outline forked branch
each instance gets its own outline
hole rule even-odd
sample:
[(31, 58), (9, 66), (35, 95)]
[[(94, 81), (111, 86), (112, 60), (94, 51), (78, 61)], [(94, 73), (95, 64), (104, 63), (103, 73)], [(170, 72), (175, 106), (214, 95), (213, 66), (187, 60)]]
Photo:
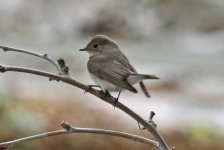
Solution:
[(26, 50), (14, 48), (4, 46), (0, 46), (1, 49), (6, 52), (11, 51), (18, 52), (26, 54), (31, 55), (38, 57), (39, 57), (48, 61), (54, 66), (55, 66), (58, 72), (61, 72), (60, 67), (57, 63), (56, 61), (55, 61), (50, 57), (46, 54), (42, 54)]
[[(8, 66), (0, 65), (0, 72), (4, 73), (5, 72), (10, 71), (28, 73), (37, 75), (45, 77), (66, 83), (77, 87), (86, 91), (88, 90), (88, 92), (106, 102), (112, 105), (114, 105), (115, 100), (117, 99), (110, 95), (106, 95), (101, 92), (100, 91), (93, 88), (89, 89), (89, 87), (77, 81), (70, 77), (68, 72), (68, 68), (63, 59), (60, 61), (58, 61), (58, 64), (55, 64), (56, 61), (53, 61), (51, 58), (47, 57), (47, 60), (56, 66), (57, 66), (57, 70), (59, 70), (59, 74), (53, 74), (48, 72), (37, 70), (27, 68), (17, 67)], [(134, 119), (150, 132), (157, 142), (155, 142), (153, 146), (157, 145), (156, 147), (160, 150), (171, 150), (158, 132), (155, 124), (152, 120), (152, 119), (154, 115), (151, 114), (149, 121), (146, 121), (137, 114), (127, 107), (118, 101), (115, 106), (127, 114)], [(36, 56), (45, 59), (47, 55), (44, 55), (29, 51), (24, 50), (14, 49), (2, 46), (0, 46), (3, 50), (7, 51), (11, 50), (28, 54)]]

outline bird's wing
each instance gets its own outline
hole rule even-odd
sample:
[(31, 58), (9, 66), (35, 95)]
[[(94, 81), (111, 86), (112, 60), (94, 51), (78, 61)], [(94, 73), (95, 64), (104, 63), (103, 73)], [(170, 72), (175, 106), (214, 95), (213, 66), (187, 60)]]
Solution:
[(130, 68), (128, 69), (134, 73), (136, 73), (135, 69), (131, 66), (129, 65), (129, 61), (127, 57), (121, 52), (123, 51), (113, 51), (112, 53), (111, 51), (110, 58), (111, 56), (113, 60), (115, 60), (125, 67)]
[(106, 63), (108, 64), (104, 65), (106, 67), (102, 67), (99, 71), (100, 78), (115, 85), (130, 91), (136, 93), (137, 93), (137, 90), (126, 80), (127, 78), (131, 73), (127, 68), (122, 65), (118, 63)]
[[(114, 58), (112, 59), (115, 59), (120, 63), (130, 69), (130, 71), (135, 72), (133, 73), (137, 73), (137, 72), (134, 67), (130, 64), (128, 58), (120, 51), (116, 51), (112, 53), (111, 54), (110, 56)], [(143, 92), (146, 96), (146, 97), (150, 97), (150, 95), (148, 91), (147, 90), (147, 89), (144, 84), (142, 80), (140, 83), (139, 82), (141, 88)]]
[[(137, 73), (136, 69), (132, 66), (126, 56), (122, 53), (121, 52), (122, 57), (119, 58), (123, 58), (121, 59), (126, 60), (125, 63), (127, 63), (122, 65), (127, 65), (130, 70), (131, 71), (135, 73)], [(149, 92), (148, 92), (146, 87), (144, 83), (143, 82), (142, 80), (140, 83), (139, 81), (139, 84), (142, 90), (146, 97), (150, 97), (150, 96)]]

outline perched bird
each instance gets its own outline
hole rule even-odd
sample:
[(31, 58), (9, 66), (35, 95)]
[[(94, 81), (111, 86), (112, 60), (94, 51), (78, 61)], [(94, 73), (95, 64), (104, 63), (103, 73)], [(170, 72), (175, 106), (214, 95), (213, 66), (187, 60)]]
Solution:
[[(127, 58), (122, 52), (116, 42), (114, 41), (110, 38), (104, 35), (95, 35), (87, 45), (85, 48), (79, 50), (88, 52), (90, 57), (89, 58), (88, 65), (87, 63), (88, 70), (92, 78), (105, 94), (110, 92), (107, 91), (119, 91), (119, 96), (118, 94), (117, 101), (120, 94), (121, 90), (125, 89), (135, 93), (137, 93), (137, 91), (132, 85), (139, 83), (143, 91), (147, 97), (151, 97), (150, 96), (143, 82), (142, 81), (146, 79), (159, 79), (159, 78), (153, 75), (142, 74), (138, 74)], [(95, 85), (90, 85), (90, 87), (94, 86)]]

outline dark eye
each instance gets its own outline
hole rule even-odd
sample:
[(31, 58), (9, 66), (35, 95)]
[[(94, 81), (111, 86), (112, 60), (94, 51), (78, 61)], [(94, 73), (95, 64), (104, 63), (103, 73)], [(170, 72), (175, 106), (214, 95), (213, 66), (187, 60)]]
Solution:
[(97, 43), (96, 43), (92, 46), (95, 48), (97, 48), (99, 44)]

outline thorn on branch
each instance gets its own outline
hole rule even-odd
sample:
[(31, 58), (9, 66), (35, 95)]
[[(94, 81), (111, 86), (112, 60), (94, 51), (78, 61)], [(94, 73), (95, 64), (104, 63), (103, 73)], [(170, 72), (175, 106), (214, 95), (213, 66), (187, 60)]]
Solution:
[(58, 63), (60, 67), (61, 73), (64, 75), (69, 75), (69, 68), (66, 64), (64, 60), (61, 58), (59, 60), (58, 58)]
[(61, 123), (61, 125), (62, 127), (69, 132), (73, 131), (72, 130), (72, 128), (70, 124), (64, 121)]
[[(0, 72), (4, 73), (5, 71), (6, 73), (6, 70), (4, 66), (0, 65)], [(1, 149), (0, 148), (0, 150), (1, 150)]]

